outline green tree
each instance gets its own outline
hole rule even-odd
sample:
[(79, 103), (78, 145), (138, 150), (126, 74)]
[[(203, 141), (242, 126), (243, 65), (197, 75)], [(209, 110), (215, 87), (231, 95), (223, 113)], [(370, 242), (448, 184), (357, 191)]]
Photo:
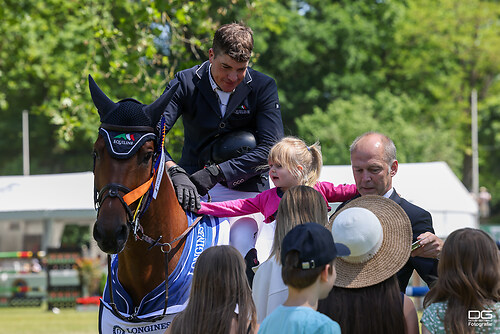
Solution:
[(8, 141), (2, 141), (2, 153), (13, 158), (7, 161), (3, 159), (0, 168), (7, 173), (20, 173), (20, 113), (28, 109), (32, 117), (30, 127), (33, 173), (90, 170), (91, 166), (90, 154), (98, 123), (98, 116), (89, 97), (87, 75), (91, 73), (112, 98), (134, 96), (147, 102), (160, 86), (159, 82), (166, 79), (148, 74), (147, 63), (154, 60), (155, 48), (147, 23), (149, 12), (140, 2), (122, 1), (104, 3), (92, 1), (71, 2), (59, 0), (44, 1), (6, 1), (1, 10), (0, 31), (2, 38), (0, 49), (0, 85), (4, 88), (0, 97), (0, 107), (6, 118), (2, 125), (4, 132), (9, 134)]
[[(0, 10), (0, 32), (2, 39), (0, 46), (0, 110), (3, 117), (0, 129), (4, 135), (0, 145), (1, 155), (9, 158), (0, 160), (1, 174), (18, 174), (22, 171), (21, 140), (21, 112), (26, 109), (30, 112), (31, 168), (33, 173), (80, 171), (92, 169), (90, 155), (99, 120), (88, 91), (87, 75), (91, 74), (105, 92), (115, 101), (127, 97), (133, 97), (144, 103), (150, 103), (160, 95), (167, 83), (177, 71), (206, 60), (214, 30), (221, 24), (236, 21), (249, 21), (256, 15), (267, 20), (266, 27), (272, 28), (275, 16), (264, 9), (275, 1), (261, 0), (244, 2), (215, 0), (185, 1), (176, 0), (166, 1), (133, 0), (103, 1), (84, 0), (77, 2), (58, 0), (37, 1), (23, 0), (6, 0)], [(167, 143), (175, 158), (182, 146), (182, 128), (179, 124), (168, 134)]]
[[(462, 1), (447, 0), (435, 1), (430, 0), (418, 1), (407, 1), (408, 6), (404, 18), (399, 21), (396, 37), (398, 53), (393, 53), (395, 79), (391, 85), (415, 97), (423, 97), (425, 105), (422, 116), (430, 126), (438, 125), (435, 130), (448, 132), (449, 140), (455, 142), (460, 154), (460, 160), (448, 161), (457, 174), (462, 175), (462, 180), (467, 187), (471, 187), (471, 133), (470, 98), (472, 89), (476, 89), (479, 93), (480, 108), (497, 104), (498, 82), (500, 71), (500, 5), (497, 1), (484, 1), (480, 0)], [(482, 113), (481, 118), (485, 119), (486, 113)], [(489, 146), (485, 141), (483, 137), (481, 142)]]
[(280, 30), (270, 35), (268, 44), (274, 46), (263, 53), (259, 65), (274, 76), (277, 80), (284, 112), (285, 129), (289, 133), (296, 133), (295, 119), (305, 114), (310, 114), (316, 108), (325, 111), (328, 105), (337, 99), (349, 99), (352, 94), (373, 96), (380, 88), (386, 86), (387, 54), (392, 50), (395, 22), (399, 17), (403, 5), (397, 2), (369, 1), (324, 1), (314, 0), (305, 2), (287, 2), (287, 19)]
[[(494, 150), (500, 145), (498, 141), (500, 48), (499, 33), (500, 4), (494, 1), (475, 1), (459, 2), (451, 0), (433, 1), (408, 0), (403, 2), (385, 1), (338, 2), (325, 4), (313, 2), (312, 10), (304, 17), (313, 18), (315, 13), (325, 14), (329, 8), (336, 8), (335, 14), (330, 14), (318, 23), (325, 22), (327, 26), (321, 32), (328, 30), (332, 40), (322, 40), (318, 48), (329, 48), (330, 63), (341, 62), (340, 71), (332, 67), (325, 67), (317, 58), (307, 69), (314, 75), (310, 76), (298, 66), (297, 79), (306, 83), (302, 91), (293, 97), (307, 102), (294, 114), (307, 113), (296, 121), (299, 135), (311, 140), (320, 139), (326, 163), (348, 163), (348, 156), (344, 150), (357, 135), (368, 130), (382, 131), (394, 138), (398, 146), (401, 161), (422, 161), (445, 160), (461, 178), (470, 187), (471, 158), (470, 123), (470, 92), (475, 88), (479, 93), (480, 127), (480, 184), (494, 188), (492, 192), (500, 204), (500, 185), (497, 180), (499, 157)], [(373, 15), (361, 9), (374, 8)], [(346, 38), (340, 43), (339, 34)], [(331, 17), (345, 17), (335, 21)], [(290, 68), (281, 72), (292, 73)], [(316, 72), (316, 65), (322, 70)], [(308, 112), (312, 107), (315, 113)]]
[(405, 94), (399, 96), (393, 95), (388, 89), (377, 92), (373, 98), (366, 95), (353, 95), (348, 99), (337, 99), (328, 106), (326, 110), (316, 108), (313, 114), (303, 116), (297, 121), (298, 133), (309, 143), (320, 140), (325, 164), (350, 164), (349, 146), (356, 137), (364, 132), (375, 131), (385, 133), (397, 143), (405, 143), (398, 145), (398, 161), (403, 162), (410, 162), (443, 160), (448, 161), (457, 159), (460, 155), (455, 143), (448, 140), (449, 133), (436, 131), (427, 124), (420, 122), (421, 105)]

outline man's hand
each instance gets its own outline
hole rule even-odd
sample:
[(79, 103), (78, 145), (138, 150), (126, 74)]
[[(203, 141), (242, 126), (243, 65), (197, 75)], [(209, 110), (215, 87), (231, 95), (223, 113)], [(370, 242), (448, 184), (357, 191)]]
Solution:
[(183, 209), (193, 211), (200, 209), (201, 206), (200, 201), (200, 197), (196, 189), (196, 187), (191, 181), (186, 171), (178, 165), (175, 165), (169, 168), (168, 168), (167, 172), (171, 179), (179, 202)]
[(411, 256), (414, 257), (418, 256), (428, 258), (439, 258), (444, 242), (439, 238), (435, 235), (429, 232), (425, 232), (417, 237), (418, 242), (419, 240), (420, 247), (411, 252)]
[(192, 183), (197, 187), (198, 193), (202, 196), (206, 195), (210, 189), (214, 187), (217, 183), (219, 181), (223, 180), (223, 176), (221, 170), (215, 165), (211, 165), (207, 167), (194, 173), (190, 177)]

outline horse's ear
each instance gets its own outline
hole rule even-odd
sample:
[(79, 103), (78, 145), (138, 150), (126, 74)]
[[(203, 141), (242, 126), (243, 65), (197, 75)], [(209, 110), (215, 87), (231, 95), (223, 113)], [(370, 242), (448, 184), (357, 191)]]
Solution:
[(90, 74), (89, 76), (89, 91), (90, 89), (92, 99), (97, 109), (100, 116), (101, 123), (105, 117), (105, 116), (117, 108), (118, 104), (114, 102), (106, 96), (98, 86)]
[(154, 121), (154, 125), (158, 123), (162, 114), (169, 103), (173, 95), (176, 91), (179, 85), (179, 81), (170, 87), (168, 91), (164, 93), (155, 101), (149, 105), (145, 106), (143, 109), (150, 117)]

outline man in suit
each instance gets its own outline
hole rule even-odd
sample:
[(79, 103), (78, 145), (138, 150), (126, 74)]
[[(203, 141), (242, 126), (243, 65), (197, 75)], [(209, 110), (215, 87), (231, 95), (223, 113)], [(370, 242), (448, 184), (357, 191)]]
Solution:
[[(232, 23), (221, 26), (214, 34), (212, 47), (209, 51), (209, 59), (200, 65), (178, 72), (164, 91), (179, 83), (177, 90), (164, 112), (166, 123), (166, 132), (170, 130), (181, 115), (184, 128), (184, 144), (181, 158), (178, 165), (170, 158), (166, 163), (167, 171), (171, 179), (179, 201), (183, 208), (193, 211), (200, 208), (200, 196), (205, 196), (210, 189), (210, 196), (213, 201), (220, 201), (253, 197), (264, 190), (269, 189), (269, 181), (266, 166), (269, 149), (283, 137), (283, 126), (277, 88), (274, 79), (253, 69), (248, 66), (253, 47), (253, 34), (251, 29), (241, 24)], [(245, 258), (248, 268), (258, 265), (257, 254), (255, 247), (259, 230), (264, 218), (260, 213), (248, 216), (231, 218), (230, 244), (236, 247)], [(267, 258), (268, 249), (258, 249), (261, 260)], [(249, 268), (249, 281), (251, 282), (254, 272)]]
[[(167, 161), (167, 167), (180, 203), (184, 209), (199, 208), (199, 195), (203, 196), (211, 189), (210, 195), (214, 201), (252, 197), (270, 187), (267, 172), (263, 167), (267, 164), (267, 158), (270, 147), (283, 136), (283, 127), (276, 83), (273, 79), (247, 66), (253, 47), (253, 37), (251, 29), (240, 24), (233, 23), (221, 26), (215, 33), (212, 47), (209, 51), (209, 59), (200, 65), (178, 72), (165, 90), (179, 82), (180, 84), (170, 103), (165, 110), (166, 131), (170, 130), (179, 117), (182, 116), (184, 128), (184, 145), (181, 158), (178, 165), (173, 161)], [(218, 157), (213, 152), (219, 152)]]
[[(398, 171), (398, 162), (396, 158), (396, 148), (392, 140), (383, 134), (371, 132), (362, 135), (355, 139), (350, 148), (351, 156), (351, 164), (357, 189), (361, 196), (366, 195), (379, 195), (392, 199), (402, 207), (409, 217), (412, 225), (413, 237), (413, 242), (419, 240), (420, 247), (413, 251), (410, 258), (406, 264), (397, 274), (400, 285), (401, 291), (405, 291), (408, 282), (414, 269), (418, 272), (419, 276), (430, 286), (437, 277), (437, 260), (442, 249), (443, 241), (436, 236), (432, 224), (432, 218), (429, 212), (415, 205), (400, 197), (392, 185), (392, 179)], [(343, 204), (337, 210), (341, 208)]]

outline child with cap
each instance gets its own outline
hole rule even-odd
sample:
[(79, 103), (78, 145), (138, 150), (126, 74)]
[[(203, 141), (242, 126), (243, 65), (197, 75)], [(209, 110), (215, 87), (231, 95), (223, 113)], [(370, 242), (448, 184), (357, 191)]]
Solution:
[(341, 333), (340, 326), (334, 321), (316, 311), (319, 299), (325, 298), (333, 286), (336, 278), (335, 265), (336, 256), (346, 256), (351, 253), (346, 246), (334, 243), (332, 235), (326, 228), (316, 223), (306, 223), (295, 227), (284, 237), (281, 249), (282, 275), (283, 280), (289, 289), (288, 297), (284, 304), (277, 307), (269, 316), (265, 318), (259, 330), (261, 334), (272, 333)]

